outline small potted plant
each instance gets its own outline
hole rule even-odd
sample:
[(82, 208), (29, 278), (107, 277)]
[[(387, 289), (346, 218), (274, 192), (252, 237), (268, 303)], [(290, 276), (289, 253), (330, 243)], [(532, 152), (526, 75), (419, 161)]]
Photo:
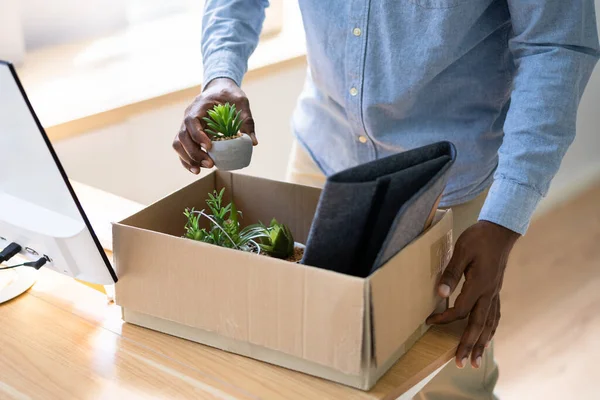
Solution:
[[(209, 212), (205, 210), (185, 209), (184, 214), (187, 219), (184, 237), (223, 247), (260, 254), (293, 262), (301, 261), (304, 251), (304, 245), (295, 242), (289, 227), (273, 219), (268, 227), (261, 223), (242, 228), (239, 219), (241, 212), (237, 210), (234, 203), (223, 205), (224, 188), (219, 192), (209, 193), (206, 202), (208, 206)], [(203, 228), (200, 221), (203, 217), (209, 220), (209, 228)]]
[(294, 262), (300, 262), (303, 256), (305, 246), (295, 242), (291, 231), (287, 225), (279, 223), (276, 219), (272, 219), (270, 225), (266, 226), (260, 222), (258, 226), (262, 229), (264, 234), (257, 239), (262, 253), (268, 256)]
[(205, 132), (210, 136), (212, 144), (211, 149), (207, 152), (213, 160), (217, 168), (225, 171), (242, 169), (248, 166), (252, 157), (253, 145), (252, 140), (249, 135), (244, 134), (239, 131), (243, 121), (240, 116), (241, 111), (236, 110), (235, 105), (228, 103), (215, 105), (212, 110), (208, 110), (208, 117), (203, 118), (207, 126)]
[[(219, 193), (215, 190), (213, 194), (209, 193), (206, 202), (210, 211), (210, 214), (204, 210), (197, 211), (193, 208), (184, 211), (187, 221), (185, 227), (185, 233), (184, 237), (223, 247), (246, 251), (260, 253), (260, 248), (257, 239), (266, 235), (261, 226), (249, 226), (240, 230), (239, 216), (242, 214), (236, 208), (233, 202), (227, 205), (223, 205), (223, 200), (224, 188)], [(204, 217), (209, 220), (209, 229), (201, 228), (200, 218)]]

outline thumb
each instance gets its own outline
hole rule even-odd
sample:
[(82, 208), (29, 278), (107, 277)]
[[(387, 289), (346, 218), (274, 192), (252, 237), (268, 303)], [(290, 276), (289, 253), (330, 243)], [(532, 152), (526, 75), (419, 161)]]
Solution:
[(248, 109), (248, 111), (244, 110), (241, 114), (243, 121), (240, 130), (243, 133), (247, 134), (251, 137), (253, 144), (255, 147), (258, 143), (255, 132), (255, 123), (251, 113)]
[(439, 295), (444, 298), (448, 298), (454, 292), (460, 281), (466, 268), (470, 261), (469, 257), (463, 252), (459, 251), (455, 251), (448, 265), (444, 271), (439, 282), (438, 291)]

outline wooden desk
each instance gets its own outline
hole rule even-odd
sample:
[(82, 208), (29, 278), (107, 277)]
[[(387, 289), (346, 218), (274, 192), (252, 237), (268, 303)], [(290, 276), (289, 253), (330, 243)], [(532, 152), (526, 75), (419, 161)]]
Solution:
[[(310, 399), (351, 399), (360, 400), (395, 399), (431, 375), (453, 358), (463, 326), (433, 327), (368, 393), (174, 337), (122, 322), (120, 307), (108, 303), (106, 295), (67, 277), (42, 268), (37, 282), (26, 294), (0, 306), (0, 399), (65, 399), (84, 398), (107, 399), (267, 399), (305, 400)], [(102, 243), (111, 243), (110, 223), (138, 210), (144, 206), (76, 182), (71, 182)]]
[(292, 371), (214, 349), (188, 341), (139, 327), (122, 323), (119, 306), (107, 302), (106, 296), (67, 277), (42, 269), (38, 282), (29, 292), (0, 307), (0, 399), (64, 399), (85, 398), (108, 399), (299, 399), (392, 399), (399, 396), (451, 359), (456, 349), (460, 327), (442, 329), (432, 328), (382, 379), (371, 392), (367, 393)]

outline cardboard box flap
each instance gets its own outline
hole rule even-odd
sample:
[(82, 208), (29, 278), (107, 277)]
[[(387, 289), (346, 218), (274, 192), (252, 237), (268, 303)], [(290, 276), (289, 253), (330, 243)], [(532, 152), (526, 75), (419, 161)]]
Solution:
[(176, 236), (181, 236), (184, 232), (183, 228), (186, 221), (183, 211), (187, 207), (201, 210), (206, 208), (206, 203), (207, 193), (211, 193), (215, 187), (215, 183), (216, 173), (214, 172), (202, 178), (179, 190), (155, 202), (139, 212), (123, 220), (118, 224), (131, 226)]
[[(371, 296), (374, 350), (375, 361), (378, 366), (386, 363), (415, 333), (415, 329), (423, 324), (426, 318), (439, 304), (441, 300), (436, 294), (436, 285), (443, 270), (449, 261), (452, 253), (452, 214), (450, 210), (439, 212), (431, 228), (406, 247), (368, 279), (371, 289)], [(397, 315), (396, 310), (406, 310), (406, 315)], [(408, 303), (412, 307), (405, 307)]]
[(207, 209), (206, 200), (207, 194), (225, 187), (224, 201), (229, 203), (233, 199), (238, 210), (242, 210), (242, 224), (247, 225), (259, 221), (268, 224), (273, 217), (290, 227), (296, 241), (300, 243), (305, 243), (320, 196), (320, 190), (312, 187), (291, 184), (283, 182), (277, 182), (255, 177), (235, 174), (216, 170), (210, 174), (167, 196), (155, 202), (139, 212), (118, 223), (176, 236), (181, 236), (185, 222), (183, 214), (184, 209), (193, 207), (198, 210)]
[(216, 187), (226, 187), (228, 192), (233, 194), (237, 208), (243, 211), (243, 220), (249, 222), (261, 221), (267, 224), (274, 218), (290, 227), (296, 241), (305, 244), (308, 234), (319, 200), (321, 191), (316, 188), (280, 182), (275, 182), (261, 178), (229, 173), (218, 172), (216, 176)]

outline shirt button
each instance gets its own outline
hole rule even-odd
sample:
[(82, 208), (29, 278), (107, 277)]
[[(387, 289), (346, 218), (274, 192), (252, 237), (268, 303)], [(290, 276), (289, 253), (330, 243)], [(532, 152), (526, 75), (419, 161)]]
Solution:
[(366, 136), (361, 135), (358, 139), (360, 143), (364, 144), (367, 143), (368, 140)]
[(352, 96), (356, 96), (358, 93), (358, 92), (357, 88), (353, 87), (350, 89), (350, 93)]
[(361, 35), (361, 33), (362, 33), (360, 28), (356, 27), (357, 28), (354, 28), (352, 32), (353, 32), (354, 36), (358, 36), (357, 37)]

